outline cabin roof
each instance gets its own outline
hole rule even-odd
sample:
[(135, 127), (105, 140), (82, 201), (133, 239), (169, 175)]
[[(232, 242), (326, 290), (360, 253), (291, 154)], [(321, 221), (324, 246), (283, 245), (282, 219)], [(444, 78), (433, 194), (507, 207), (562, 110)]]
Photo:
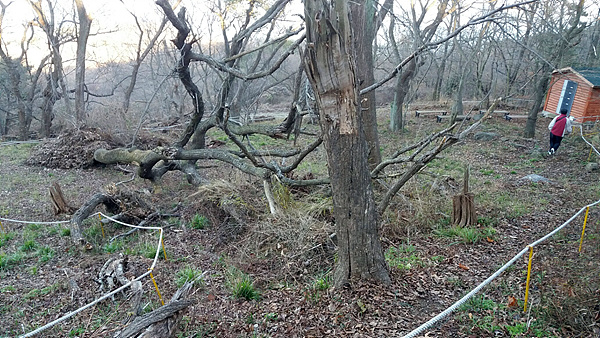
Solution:
[(588, 85), (595, 88), (600, 86), (600, 68), (576, 68), (576, 69), (569, 67), (558, 69), (553, 71), (553, 74), (566, 73), (570, 72), (575, 74), (582, 78)]

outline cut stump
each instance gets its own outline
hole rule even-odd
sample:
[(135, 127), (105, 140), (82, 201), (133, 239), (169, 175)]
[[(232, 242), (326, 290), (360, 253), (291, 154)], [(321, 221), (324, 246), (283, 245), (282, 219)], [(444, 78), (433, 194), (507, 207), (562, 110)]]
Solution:
[(453, 196), (453, 216), (452, 223), (456, 226), (462, 227), (469, 226), (476, 224), (477, 220), (476, 212), (474, 204), (474, 194), (469, 192), (469, 176), (470, 168), (465, 166), (463, 193), (462, 194)]
[(73, 214), (77, 209), (69, 205), (65, 198), (61, 188), (58, 182), (54, 182), (49, 189), (49, 191), (55, 215), (63, 214)]

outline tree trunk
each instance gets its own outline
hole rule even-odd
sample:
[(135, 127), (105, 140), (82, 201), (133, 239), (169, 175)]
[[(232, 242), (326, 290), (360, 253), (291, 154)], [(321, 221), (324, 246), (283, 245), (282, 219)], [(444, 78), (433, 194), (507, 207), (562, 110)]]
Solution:
[(417, 63), (416, 59), (412, 59), (397, 79), (395, 87), (394, 99), (390, 115), (390, 130), (394, 132), (402, 131), (404, 126), (403, 115), (403, 108), (404, 102), (409, 90), (411, 80), (415, 77)]
[[(373, 52), (373, 43), (376, 34), (375, 21), (375, 5), (373, 0), (359, 0), (351, 2), (349, 7), (351, 15), (352, 27), (356, 27), (353, 32), (356, 49), (356, 73), (359, 83), (359, 90), (372, 85), (375, 81), (374, 75)], [(378, 136), (375, 91), (371, 91), (366, 94), (361, 95), (359, 99), (361, 110), (361, 116), (368, 148), (368, 159), (371, 170), (382, 161)]]
[(338, 263), (335, 269), (335, 285), (339, 287), (345, 285), (353, 278), (372, 279), (386, 283), (390, 282), (378, 234), (378, 222), (367, 157), (368, 151), (359, 110), (357, 89), (352, 51), (351, 22), (348, 13), (348, 2), (344, 0), (327, 1), (315, 0), (305, 0), (305, 8), (308, 49), (306, 55), (306, 73), (314, 89), (324, 143), (328, 157), (328, 164), (333, 194), (334, 211), (338, 241)]
[(92, 21), (91, 17), (87, 13), (82, 0), (75, 0), (79, 21), (77, 40), (76, 59), (75, 107), (76, 121), (78, 126), (81, 126), (85, 124), (86, 117), (85, 106), (85, 62), (87, 42), (90, 33), (90, 29)]
[(535, 128), (539, 111), (542, 109), (542, 105), (544, 101), (545, 96), (548, 89), (550, 79), (549, 76), (549, 66), (543, 66), (538, 76), (537, 81), (535, 81), (535, 89), (534, 100), (533, 104), (530, 109), (527, 120), (523, 136), (527, 138), (534, 138), (535, 134)]

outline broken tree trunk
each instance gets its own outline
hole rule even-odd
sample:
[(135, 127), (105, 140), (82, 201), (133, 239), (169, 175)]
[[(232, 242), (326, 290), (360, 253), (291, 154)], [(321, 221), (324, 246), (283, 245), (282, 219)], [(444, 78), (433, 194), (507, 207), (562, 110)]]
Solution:
[(73, 214), (75, 211), (77, 209), (69, 205), (64, 196), (62, 190), (59, 185), (58, 182), (54, 182), (49, 189), (51, 199), (55, 215), (63, 214)]
[(183, 310), (195, 302), (191, 300), (185, 300), (194, 284), (194, 280), (184, 284), (175, 294), (169, 303), (149, 313), (135, 319), (115, 337), (120, 338), (127, 338), (131, 337), (142, 338), (159, 338), (172, 337), (177, 329), (179, 320), (183, 317)]
[(476, 214), (474, 204), (474, 194), (469, 192), (469, 181), (470, 167), (465, 165), (464, 176), (464, 180), (463, 193), (459, 195), (453, 196), (453, 225), (461, 227), (473, 225), (476, 223)]

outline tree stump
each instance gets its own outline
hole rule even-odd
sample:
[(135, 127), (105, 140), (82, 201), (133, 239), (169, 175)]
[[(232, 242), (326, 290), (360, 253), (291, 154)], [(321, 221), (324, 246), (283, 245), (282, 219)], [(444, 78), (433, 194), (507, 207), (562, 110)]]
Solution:
[(453, 196), (453, 225), (461, 227), (468, 226), (476, 224), (477, 219), (476, 214), (474, 203), (474, 194), (469, 192), (469, 180), (470, 168), (465, 165), (464, 176), (463, 194)]
[(73, 214), (75, 211), (77, 209), (69, 205), (64, 196), (62, 190), (59, 185), (58, 182), (54, 182), (49, 189), (51, 199), (55, 215), (58, 215), (63, 213), (68, 214)]

